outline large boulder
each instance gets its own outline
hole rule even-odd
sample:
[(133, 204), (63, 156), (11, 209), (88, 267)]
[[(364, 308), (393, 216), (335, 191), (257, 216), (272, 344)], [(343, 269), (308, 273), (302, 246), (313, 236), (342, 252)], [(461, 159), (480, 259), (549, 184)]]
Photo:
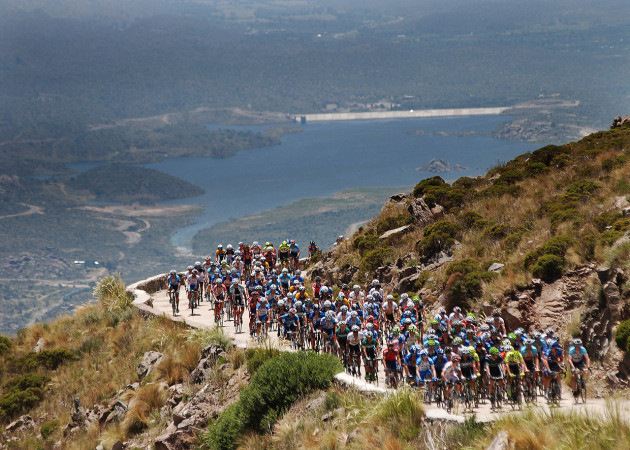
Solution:
[(425, 202), (424, 198), (414, 198), (409, 205), (408, 210), (417, 223), (418, 222), (426, 224), (432, 221), (439, 215), (443, 214), (444, 208), (440, 205), (436, 205), (431, 207)]
[(159, 352), (155, 351), (150, 351), (145, 353), (142, 360), (137, 368), (137, 374), (140, 379), (145, 377), (150, 374), (159, 363), (164, 359), (165, 355)]

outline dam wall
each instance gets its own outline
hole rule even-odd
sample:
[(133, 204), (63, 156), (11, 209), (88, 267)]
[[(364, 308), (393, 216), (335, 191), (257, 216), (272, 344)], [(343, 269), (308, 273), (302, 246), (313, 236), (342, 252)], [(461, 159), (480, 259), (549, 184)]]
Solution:
[(325, 113), (309, 114), (298, 114), (293, 116), (294, 121), (305, 123), (323, 121), (364, 120), (377, 119), (419, 118), (460, 116), (487, 115), (499, 115), (511, 108), (507, 107), (492, 107), (490, 108), (468, 108), (446, 109), (418, 110), (396, 111), (370, 112)]

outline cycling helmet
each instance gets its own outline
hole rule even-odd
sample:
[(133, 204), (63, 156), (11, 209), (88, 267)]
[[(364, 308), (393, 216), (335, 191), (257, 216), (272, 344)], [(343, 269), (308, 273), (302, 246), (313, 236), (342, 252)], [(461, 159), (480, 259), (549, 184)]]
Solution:
[(277, 289), (277, 286), (275, 284), (271, 284), (269, 288), (271, 291), (272, 289), (272, 291)]
[(441, 315), (447, 314), (446, 313), (446, 312), (445, 308), (440, 308), (439, 313)]
[(295, 302), (295, 307), (297, 308), (301, 308), (302, 306), (302, 302), (298, 300), (298, 301)]
[(386, 297), (388, 301), (391, 300), (395, 299), (394, 298), (393, 295), (389, 294), (390, 295), (386, 295), (388, 296)]
[(277, 303), (278, 307), (284, 306), (285, 305), (285, 301), (281, 299), (277, 301), (279, 302)]
[(372, 323), (367, 323), (366, 325), (366, 329), (371, 331), (372, 329), (373, 331), (374, 325), (373, 323)]
[(299, 289), (300, 292), (305, 292), (306, 289), (305, 286), (300, 286)]
[(406, 318), (404, 322), (406, 326), (407, 325), (408, 325), (412, 323), (412, 322), (411, 318)]
[(315, 282), (321, 282), (321, 278), (320, 276), (316, 276), (315, 278)]
[(353, 325), (352, 329), (350, 329), (354, 332), (358, 332), (359, 330), (359, 326), (357, 325)]
[(295, 272), (296, 277), (297, 276), (301, 275), (301, 270), (297, 269)]
[(490, 328), (489, 325), (484, 323), (480, 326), (480, 330), (483, 332), (485, 332), (489, 331)]
[(582, 344), (582, 340), (578, 338), (577, 338), (573, 340), (573, 345), (576, 346), (581, 346)]
[(320, 294), (327, 294), (328, 292), (328, 288), (326, 286), (322, 286), (320, 289)]
[(417, 326), (415, 324), (411, 324), (411, 326), (410, 324), (408, 328), (409, 330), (409, 331), (413, 332), (417, 331)]
[(255, 272), (260, 272), (261, 270), (261, 268), (257, 266), (255, 268)]
[(262, 289), (262, 286), (258, 285), (259, 286), (256, 286), (255, 290), (258, 291), (262, 291), (263, 287)]
[(261, 303), (263, 303), (267, 302), (267, 299), (265, 297), (261, 297), (260, 300)]
[(456, 353), (452, 355), (452, 361), (460, 361), (461, 359), (461, 357)]
[(505, 345), (504, 349), (506, 353), (509, 352), (515, 351), (514, 350), (514, 348), (510, 345), (506, 346)]
[(511, 345), (511, 341), (510, 343), (509, 339), (503, 339), (501, 343), (501, 345), (504, 347), (509, 346)]
[[(407, 293), (403, 293), (403, 295), (402, 293), (400, 297), (401, 299), (402, 300), (406, 300), (408, 299), (408, 295)], [(388, 296), (388, 300), (389, 298), (390, 296)], [(390, 297), (394, 298), (393, 297), (393, 296)]]
[(468, 347), (464, 347), (461, 352), (463, 356), (464, 355), (469, 355), (470, 353), (470, 349)]
[(191, 270), (195, 268), (191, 265), (190, 264), (187, 268), (187, 270)]
[(257, 241), (253, 241), (253, 246), (259, 246), (259, 243)]
[(330, 311), (327, 311), (325, 316), (327, 320), (328, 318), (329, 320), (333, 318), (334, 314), (335, 313), (331, 310), (329, 310)]
[(219, 274), (220, 272), (220, 271), (218, 268), (214, 270), (214, 274)]
[(417, 347), (414, 345), (413, 345), (409, 347), (409, 352), (413, 354), (417, 353)]
[(388, 348), (393, 348), (394, 344), (394, 343), (390, 341), (389, 343), (388, 341)]
[(513, 341), (517, 339), (517, 338), (516, 334), (512, 332), (508, 334), (508, 339), (511, 341)]
[(328, 300), (327, 299), (324, 303), (324, 307), (327, 308), (331, 308), (332, 305), (330, 301)]
[(533, 333), (534, 340), (535, 339), (540, 339), (542, 335), (540, 332), (537, 331)]
[(499, 349), (495, 347), (491, 347), (489, 351), (490, 354), (493, 355), (498, 355), (499, 353)]
[(370, 302), (374, 299), (373, 295), (369, 294), (366, 297), (366, 301), (369, 302)]
[(349, 285), (347, 284), (343, 284), (342, 287), (343, 290), (347, 290), (349, 289)]
[(174, 270), (170, 270), (170, 274), (173, 275), (177, 274), (176, 273), (176, 271)]
[(237, 278), (233, 278), (235, 279), (232, 279), (231, 283), (234, 285), (237, 285), (239, 281)]
[(428, 334), (427, 336), (427, 340), (438, 340), (438, 337), (434, 334)]
[(347, 305), (343, 305), (341, 308), (342, 313), (343, 312), (347, 312), (348, 311), (348, 307)]
[(434, 319), (431, 321), (431, 325), (438, 325), (439, 321), (438, 323), (438, 320)]
[(374, 286), (380, 285), (380, 283), (378, 279), (373, 279), (371, 283)]
[(442, 349), (441, 347), (436, 349), (436, 354), (440, 355), (444, 355), (444, 349)]
[(338, 295), (338, 298), (343, 300), (344, 298), (345, 300), (345, 295), (344, 293), (340, 291)]
[(455, 337), (453, 340), (453, 345), (458, 345), (462, 343), (462, 339), (459, 337)]
[(468, 334), (470, 333), (474, 333), (474, 330), (470, 328), (468, 328), (467, 330), (466, 328), (466, 333)]
[(395, 327), (393, 330), (393, 334), (396, 335), (400, 334), (400, 330), (399, 327)]
[(292, 292), (288, 292), (287, 294), (287, 298), (289, 299), (293, 299), (294, 297), (294, 293)]
[(353, 310), (351, 313), (351, 317), (354, 318), (356, 318), (358, 315), (357, 311)]
[(267, 241), (265, 244), (266, 247), (271, 246), (271, 243)]
[(296, 308), (290, 308), (289, 313), (294, 314), (296, 314), (297, 311)]
[(532, 345), (534, 344), (534, 340), (532, 339), (525, 339), (524, 342), (525, 345)]
[(219, 249), (222, 249), (223, 248), (222, 244), (220, 244), (216, 247)]
[(459, 306), (455, 306), (453, 309), (453, 312), (458, 313), (462, 312), (461, 311), (461, 308)]
[(353, 284), (353, 289), (354, 291), (358, 291), (360, 290), (360, 286), (355, 284), (354, 286)]
[(192, 273), (195, 274), (197, 274), (199, 272), (195, 269), (193, 269)]
[(283, 268), (282, 271), (283, 274), (288, 274), (288, 270), (287, 268)]

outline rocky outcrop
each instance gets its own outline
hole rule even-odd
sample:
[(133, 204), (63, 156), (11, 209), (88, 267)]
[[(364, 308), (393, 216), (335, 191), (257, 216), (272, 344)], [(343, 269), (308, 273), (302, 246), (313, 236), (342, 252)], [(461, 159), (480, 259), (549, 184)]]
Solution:
[(626, 116), (622, 117), (620, 116), (616, 116), (613, 120), (613, 121), (610, 127), (611, 129), (621, 127), (627, 124), (630, 124), (630, 116)]
[(210, 370), (215, 364), (219, 357), (225, 357), (225, 353), (221, 347), (215, 344), (211, 344), (203, 349), (201, 353), (201, 358), (197, 366), (190, 374), (189, 379), (192, 383), (199, 384), (205, 381), (208, 377)]
[(411, 214), (415, 221), (421, 224), (426, 224), (431, 222), (434, 220), (444, 212), (444, 208), (440, 205), (436, 205), (431, 207), (425, 202), (424, 198), (415, 198), (411, 200), (408, 209), (409, 213)]
[(151, 373), (158, 364), (164, 359), (165, 355), (159, 352), (154, 351), (150, 351), (145, 353), (142, 360), (137, 368), (137, 374), (139, 379), (142, 379)]

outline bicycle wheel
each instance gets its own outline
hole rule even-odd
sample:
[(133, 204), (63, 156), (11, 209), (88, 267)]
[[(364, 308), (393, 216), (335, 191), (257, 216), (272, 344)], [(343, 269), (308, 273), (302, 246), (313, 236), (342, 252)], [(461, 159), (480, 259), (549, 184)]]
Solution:
[(580, 396), (582, 400), (583, 403), (586, 403), (587, 393), (586, 383), (584, 378), (583, 375), (580, 375), (580, 380), (579, 378), (580, 386)]

